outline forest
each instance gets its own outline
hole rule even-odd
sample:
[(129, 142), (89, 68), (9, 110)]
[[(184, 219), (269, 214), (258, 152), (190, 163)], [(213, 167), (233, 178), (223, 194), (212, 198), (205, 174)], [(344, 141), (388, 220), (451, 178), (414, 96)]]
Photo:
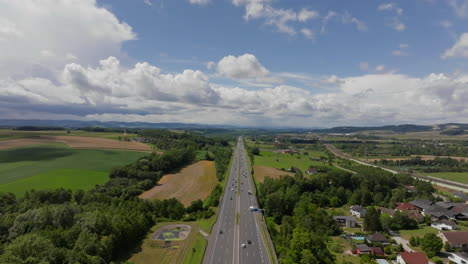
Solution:
[[(267, 178), (258, 186), (258, 195), (261, 206), (265, 211), (268, 227), (276, 248), (281, 263), (334, 263), (334, 258), (326, 245), (329, 240), (329, 236), (339, 234), (340, 230), (335, 224), (329, 209), (348, 205), (357, 204), (363, 206), (375, 205), (393, 208), (397, 202), (407, 201), (417, 197), (432, 198), (431, 194), (433, 190), (431, 185), (413, 179), (407, 175), (393, 175), (382, 170), (365, 166), (357, 168), (359, 172), (355, 174), (333, 169), (326, 172), (317, 174), (313, 178), (305, 177), (298, 173), (293, 177), (282, 177), (278, 179)], [(415, 186), (417, 191), (413, 193), (408, 192), (403, 186), (410, 185)], [(386, 227), (399, 224), (400, 223), (385, 223)], [(404, 225), (407, 219), (403, 219)]]

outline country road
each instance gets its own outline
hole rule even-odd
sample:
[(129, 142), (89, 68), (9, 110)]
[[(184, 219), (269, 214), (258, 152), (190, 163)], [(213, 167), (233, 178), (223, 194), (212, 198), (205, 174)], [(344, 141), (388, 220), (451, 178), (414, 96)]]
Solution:
[[(458, 191), (468, 192), (468, 185), (460, 183), (434, 177), (421, 175), (411, 174), (412, 177), (421, 180), (431, 182), (432, 184)], [(393, 174), (397, 174), (400, 172), (372, 164), (353, 158), (348, 154), (344, 153), (340, 151), (331, 144), (325, 144), (326, 148), (335, 155), (342, 158), (350, 160), (362, 165), (374, 167), (382, 169), (389, 172)]]
[(220, 206), (218, 218), (216, 223), (209, 238), (208, 244), (202, 264), (223, 264), (227, 263), (238, 264), (267, 264), (271, 263), (260, 228), (261, 224), (256, 216), (262, 212), (250, 210), (250, 207), (258, 208), (258, 204), (256, 199), (252, 179), (248, 167), (242, 137), (239, 137), (234, 155), (232, 164), (222, 200)]

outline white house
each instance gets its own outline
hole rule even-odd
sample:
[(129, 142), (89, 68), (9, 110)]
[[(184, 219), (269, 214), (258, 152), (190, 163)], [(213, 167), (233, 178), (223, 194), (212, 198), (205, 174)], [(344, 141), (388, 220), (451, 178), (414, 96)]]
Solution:
[(452, 230), (457, 229), (457, 226), (455, 222), (447, 220), (440, 220), (442, 221), (435, 222), (431, 224), (431, 227), (435, 228), (442, 231), (443, 230)]
[(459, 252), (454, 252), (456, 253), (451, 253), (449, 257), (447, 258), (452, 262), (453, 262), (457, 264), (468, 264), (468, 255), (467, 253)]
[(354, 205), (350, 206), (350, 211), (351, 215), (358, 217), (356, 218), (361, 218), (365, 217), (365, 215), (367, 211), (367, 209), (358, 205)]

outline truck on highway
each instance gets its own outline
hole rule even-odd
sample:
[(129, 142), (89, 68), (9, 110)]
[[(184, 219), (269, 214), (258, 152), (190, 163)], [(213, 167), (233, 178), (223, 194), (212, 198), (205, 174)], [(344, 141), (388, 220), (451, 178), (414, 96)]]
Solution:
[(249, 207), (250, 211), (258, 211), (258, 208), (254, 206), (251, 206)]

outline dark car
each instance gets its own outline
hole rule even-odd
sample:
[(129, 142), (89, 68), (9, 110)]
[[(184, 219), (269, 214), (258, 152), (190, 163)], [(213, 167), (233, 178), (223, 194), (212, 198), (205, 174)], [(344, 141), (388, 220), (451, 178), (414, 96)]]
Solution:
[(252, 244), (251, 240), (247, 240), (247, 244)]
[(223, 230), (220, 229), (219, 232), (219, 234), (223, 234)]

